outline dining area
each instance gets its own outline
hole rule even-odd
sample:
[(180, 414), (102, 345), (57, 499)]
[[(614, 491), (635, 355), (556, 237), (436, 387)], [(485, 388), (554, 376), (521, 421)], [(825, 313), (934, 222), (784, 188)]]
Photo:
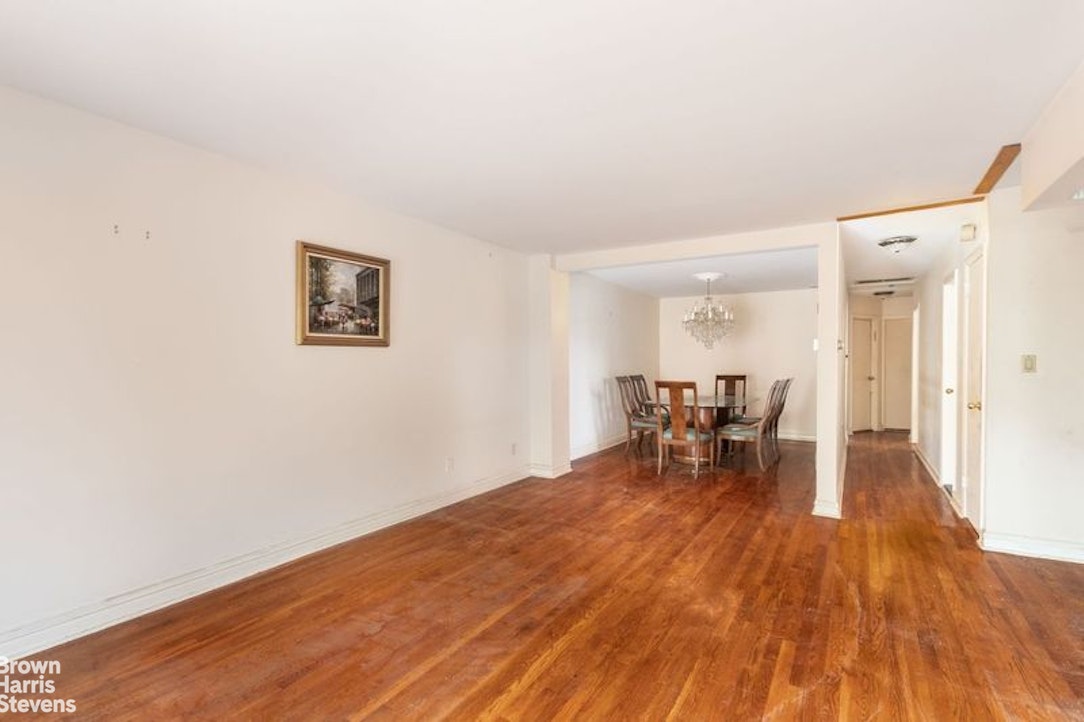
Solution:
[[(795, 443), (812, 444), (818, 437), (817, 289), (813, 288), (755, 291), (721, 296), (714, 294), (715, 286), (696, 280), (703, 295), (692, 297), (695, 287), (674, 288), (689, 295), (652, 297), (585, 274), (572, 274), (570, 296), (568, 384), (568, 424), (569, 454), (572, 462), (612, 448), (641, 464), (646, 475), (696, 473), (745, 469), (750, 473), (768, 473)], [(712, 334), (697, 326), (698, 317), (723, 319), (725, 334)], [(692, 259), (667, 272), (697, 269), (702, 263)], [(727, 264), (734, 279), (745, 273), (733, 258)], [(661, 382), (685, 382), (678, 388)]]
[[(779, 424), (794, 377), (776, 378), (762, 401), (750, 394), (749, 374), (715, 374), (713, 387), (701, 389), (695, 380), (656, 379), (650, 385), (644, 374), (619, 375), (615, 377), (626, 425), (625, 453), (655, 453), (657, 474), (661, 475), (675, 463), (690, 465), (694, 477), (698, 477), (703, 467), (710, 470), (734, 464), (738, 454), (744, 456), (748, 447), (755, 453), (759, 469), (765, 472), (780, 461)], [(760, 412), (752, 410), (755, 403)]]

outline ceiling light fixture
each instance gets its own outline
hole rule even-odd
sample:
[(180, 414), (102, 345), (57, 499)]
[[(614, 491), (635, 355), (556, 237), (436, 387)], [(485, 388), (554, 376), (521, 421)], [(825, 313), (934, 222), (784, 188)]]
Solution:
[(894, 254), (898, 254), (911, 244), (917, 241), (917, 237), (912, 235), (899, 235), (886, 238), (878, 242), (878, 246), (889, 251)]
[(712, 349), (715, 343), (731, 332), (734, 326), (734, 313), (730, 308), (714, 302), (711, 296), (711, 282), (722, 277), (720, 273), (697, 273), (694, 277), (701, 281), (705, 281), (707, 285), (707, 291), (704, 299), (694, 304), (686, 313), (683, 320), (683, 328), (707, 349)]
[(1084, 201), (1084, 186), (1075, 192), (1071, 197), (1071, 200), (1078, 201)]

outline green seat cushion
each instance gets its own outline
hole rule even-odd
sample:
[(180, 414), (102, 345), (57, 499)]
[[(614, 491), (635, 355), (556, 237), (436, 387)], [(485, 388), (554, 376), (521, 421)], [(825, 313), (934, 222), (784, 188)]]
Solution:
[(656, 420), (652, 419), (641, 419), (633, 418), (631, 422), (632, 427), (635, 428), (656, 429), (658, 424)]
[[(696, 440), (696, 431), (692, 428), (686, 428), (686, 441), (692, 442)], [(713, 437), (712, 433), (708, 432), (700, 432), (700, 440), (703, 442), (711, 442)], [(672, 429), (667, 428), (663, 433), (663, 437), (667, 439), (672, 439)]]
[(720, 432), (725, 435), (730, 436), (755, 437), (757, 431), (756, 427), (736, 425), (728, 425), (721, 428)]

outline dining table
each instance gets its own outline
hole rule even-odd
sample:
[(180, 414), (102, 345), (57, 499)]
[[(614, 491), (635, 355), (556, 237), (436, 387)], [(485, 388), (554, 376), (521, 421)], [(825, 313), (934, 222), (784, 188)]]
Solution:
[[(697, 411), (702, 429), (710, 429), (726, 424), (732, 419), (734, 410), (745, 407), (746, 402), (743, 394), (727, 395), (710, 393), (712, 394), (698, 394), (696, 400)], [(692, 409), (693, 404), (692, 394), (687, 394), (685, 400), (686, 408)]]
[[(743, 394), (717, 394), (713, 392), (708, 394), (697, 394), (695, 399), (696, 411), (699, 421), (699, 425), (702, 430), (712, 431), (718, 426), (726, 424), (733, 418), (735, 410), (746, 407), (746, 401)], [(693, 393), (687, 391), (684, 400), (685, 408), (691, 412), (694, 404)], [(691, 456), (675, 455), (676, 460), (688, 463), (693, 461)], [(706, 450), (701, 452), (701, 459), (709, 458)], [(664, 407), (669, 407), (669, 402), (659, 404)]]

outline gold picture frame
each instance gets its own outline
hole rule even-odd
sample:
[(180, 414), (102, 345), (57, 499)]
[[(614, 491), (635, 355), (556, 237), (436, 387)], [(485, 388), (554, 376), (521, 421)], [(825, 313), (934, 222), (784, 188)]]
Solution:
[(388, 346), (390, 341), (390, 260), (383, 259), (297, 240), (296, 249), (296, 344), (309, 345)]

